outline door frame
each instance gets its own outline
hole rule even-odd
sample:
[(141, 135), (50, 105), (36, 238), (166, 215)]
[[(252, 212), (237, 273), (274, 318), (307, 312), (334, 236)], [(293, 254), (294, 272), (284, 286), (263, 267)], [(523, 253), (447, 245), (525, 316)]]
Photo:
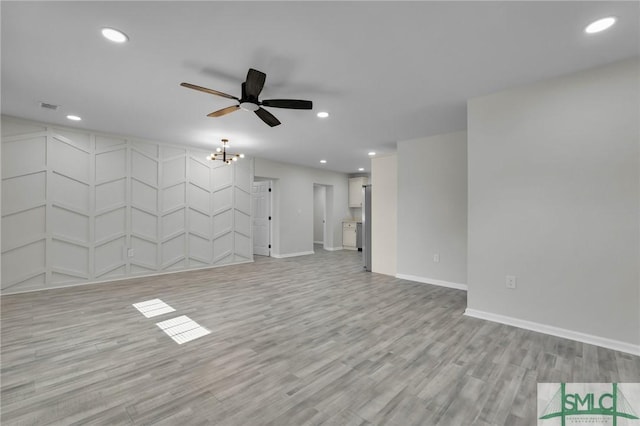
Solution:
[(322, 242), (323, 248), (326, 248), (327, 234), (327, 185), (315, 183), (313, 185), (313, 204), (312, 208), (313, 214), (313, 243), (314, 245), (318, 243), (316, 240), (316, 231), (315, 227), (316, 221), (316, 189), (321, 188), (323, 192), (322, 201)]
[[(314, 182), (313, 184), (314, 188), (317, 186), (324, 188), (324, 195), (323, 202), (324, 200), (323, 213), (324, 218), (323, 227), (323, 249), (331, 251), (336, 249), (332, 245), (334, 242), (334, 222), (332, 214), (334, 210), (333, 208), (334, 186), (330, 184)], [(315, 194), (314, 192), (313, 203), (312, 207), (315, 214)], [(315, 229), (312, 229), (312, 243), (315, 243), (314, 233)]]
[[(269, 218), (268, 223), (268, 242), (267, 240), (268, 254), (265, 256), (271, 257), (273, 249), (272, 237), (273, 235), (273, 198), (272, 194), (274, 185), (272, 179), (254, 178), (254, 181), (252, 183), (252, 196), (253, 194), (253, 184), (260, 182), (268, 182), (268, 189), (267, 194), (269, 205), (269, 210), (268, 214)], [(254, 240), (255, 234), (253, 224), (253, 196), (251, 197), (252, 209), (252, 242), (251, 240), (252, 248), (252, 253), (254, 249)]]

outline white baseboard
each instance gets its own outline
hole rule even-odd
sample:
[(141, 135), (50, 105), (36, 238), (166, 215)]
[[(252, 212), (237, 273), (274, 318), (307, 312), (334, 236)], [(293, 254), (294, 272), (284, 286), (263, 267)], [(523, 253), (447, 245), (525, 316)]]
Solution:
[(277, 254), (273, 253), (272, 252), (271, 257), (278, 258), (285, 258), (301, 256), (315, 254), (315, 252), (313, 251), (306, 251), (304, 252), (291, 253), (281, 254)]
[(328, 251), (334, 251), (343, 250), (343, 247), (341, 246), (337, 246), (339, 247), (325, 247), (324, 249)]
[(312, 243), (317, 244), (324, 244), (324, 241), (315, 241)]
[(421, 283), (434, 285), (456, 289), (461, 290), (467, 291), (468, 289), (467, 285), (465, 284), (451, 282), (429, 278), (416, 276), (412, 275), (402, 274), (396, 274), (395, 277), (401, 279), (417, 282)]
[(9, 295), (35, 292), (47, 290), (51, 290), (88, 285), (108, 284), (128, 280), (132, 280), (157, 276), (182, 273), (203, 270), (243, 264), (248, 263), (253, 263), (254, 259), (216, 265), (211, 265), (187, 269), (154, 272), (135, 274), (123, 277), (119, 277), (103, 280), (82, 282), (66, 283), (53, 287), (39, 288), (13, 292), (8, 292), (4, 290), (1, 290), (2, 295)]
[(602, 347), (631, 354), (640, 356), (640, 346), (624, 342), (574, 331), (557, 327), (534, 322), (497, 314), (467, 308), (464, 315), (476, 318), (504, 324), (541, 333)]

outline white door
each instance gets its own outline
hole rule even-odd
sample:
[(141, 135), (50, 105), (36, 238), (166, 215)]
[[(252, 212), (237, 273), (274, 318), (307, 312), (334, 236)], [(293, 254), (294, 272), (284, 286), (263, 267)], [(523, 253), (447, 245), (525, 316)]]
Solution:
[(270, 186), (270, 181), (259, 181), (253, 183), (252, 191), (253, 221), (253, 253), (258, 255), (270, 256), (270, 203), (271, 199)]

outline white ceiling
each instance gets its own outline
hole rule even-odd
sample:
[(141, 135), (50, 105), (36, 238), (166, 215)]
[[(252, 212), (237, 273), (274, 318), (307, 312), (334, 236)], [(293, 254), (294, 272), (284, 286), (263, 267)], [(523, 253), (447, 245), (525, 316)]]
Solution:
[[(147, 139), (211, 148), (219, 145), (220, 138), (228, 138), (235, 152), (354, 174), (360, 166), (369, 170), (368, 151), (393, 152), (397, 141), (466, 129), (466, 100), (499, 90), (639, 55), (640, 2), (237, 2), (1, 2), (2, 114)], [(232, 105), (234, 101), (179, 87), (185, 81), (238, 96), (250, 66), (268, 74), (261, 99), (282, 98), (312, 99), (314, 111), (268, 108), (283, 124), (271, 129), (252, 113), (241, 111), (219, 118), (206, 118), (207, 113)], [(619, 23), (602, 34), (586, 36), (582, 30), (592, 19), (615, 14)], [(130, 42), (120, 45), (106, 41), (99, 32), (103, 26), (119, 28), (129, 35)], [(40, 101), (62, 105), (58, 111), (43, 110)], [(79, 114), (84, 120), (78, 124), (66, 120), (66, 114)], [(328, 119), (316, 118), (317, 111), (329, 111)]]

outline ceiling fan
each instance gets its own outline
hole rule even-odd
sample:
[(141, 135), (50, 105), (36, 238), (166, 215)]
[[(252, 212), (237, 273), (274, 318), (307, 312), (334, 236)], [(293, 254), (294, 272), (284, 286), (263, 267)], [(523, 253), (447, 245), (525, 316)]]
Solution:
[(223, 97), (230, 99), (236, 100), (238, 104), (218, 110), (207, 115), (210, 117), (219, 117), (241, 109), (248, 111), (252, 111), (267, 124), (272, 127), (281, 124), (279, 120), (261, 106), (294, 109), (303, 109), (307, 110), (312, 109), (312, 101), (305, 100), (283, 99), (273, 99), (260, 101), (258, 97), (264, 85), (266, 78), (266, 74), (254, 69), (249, 69), (246, 80), (242, 84), (241, 99), (219, 91), (183, 82), (181, 86)]

